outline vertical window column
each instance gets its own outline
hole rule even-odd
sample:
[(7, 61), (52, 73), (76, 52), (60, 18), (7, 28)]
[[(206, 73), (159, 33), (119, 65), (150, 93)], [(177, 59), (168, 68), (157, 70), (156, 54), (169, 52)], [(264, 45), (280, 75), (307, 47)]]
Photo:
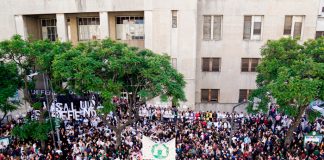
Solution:
[(176, 10), (172, 10), (172, 28), (177, 28), (178, 22), (178, 11)]

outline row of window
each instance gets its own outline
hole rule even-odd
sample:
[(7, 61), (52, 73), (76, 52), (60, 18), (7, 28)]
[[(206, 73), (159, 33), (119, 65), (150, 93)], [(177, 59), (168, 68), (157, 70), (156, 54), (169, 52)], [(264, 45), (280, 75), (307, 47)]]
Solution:
[[(221, 40), (222, 36), (222, 22), (223, 16), (221, 15), (204, 15), (203, 20), (203, 40)], [(262, 28), (264, 17), (263, 15), (255, 15), (251, 16), (244, 16), (243, 33), (243, 39), (246, 40), (261, 40), (262, 30)], [(292, 16), (288, 15), (290, 16), (285, 16), (283, 35), (290, 36), (296, 38), (297, 36), (297, 38), (301, 36), (304, 17), (305, 16)]]
[[(219, 102), (219, 100), (220, 94), (219, 96), (220, 90), (218, 89), (201, 89), (201, 102)], [(239, 103), (247, 100), (250, 94), (253, 90), (249, 89), (240, 89), (239, 92), (239, 99), (238, 101)]]
[[(119, 40), (127, 40), (144, 39), (144, 17), (142, 16), (117, 16), (116, 19), (116, 39)], [(82, 17), (84, 18), (79, 18), (77, 19), (78, 29), (78, 37), (80, 41), (93, 40), (98, 39), (100, 36), (100, 18), (98, 17)], [(43, 19), (41, 20), (42, 32), (42, 39), (49, 39), (49, 40), (53, 41), (57, 40), (58, 34), (57, 36), (56, 19)], [(68, 34), (70, 34), (70, 20), (68, 19), (67, 21)]]
[[(202, 71), (205, 72), (220, 72), (221, 68), (221, 58), (217, 58), (206, 57), (202, 58)], [(260, 58), (242, 58), (241, 61), (241, 72), (256, 72), (256, 69), (258, 65), (260, 62)]]

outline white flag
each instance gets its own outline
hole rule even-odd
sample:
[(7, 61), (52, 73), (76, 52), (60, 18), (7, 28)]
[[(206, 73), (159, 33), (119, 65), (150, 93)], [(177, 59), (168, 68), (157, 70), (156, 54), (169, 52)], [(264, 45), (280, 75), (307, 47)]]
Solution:
[(176, 158), (175, 139), (173, 139), (170, 141), (166, 143), (157, 143), (151, 140), (149, 137), (143, 136), (142, 141), (143, 146), (142, 149), (143, 159), (156, 160), (175, 160)]

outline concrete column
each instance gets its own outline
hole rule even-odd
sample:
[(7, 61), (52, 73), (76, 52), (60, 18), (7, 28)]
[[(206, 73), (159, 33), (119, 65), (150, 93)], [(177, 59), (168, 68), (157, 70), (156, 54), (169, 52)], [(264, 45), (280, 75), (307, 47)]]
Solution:
[(99, 13), (100, 19), (100, 39), (104, 39), (109, 37), (109, 19), (108, 12), (101, 12)]
[(57, 29), (58, 39), (63, 42), (69, 41), (68, 40), (67, 24), (67, 23), (65, 14), (63, 13), (58, 13), (60, 14), (56, 14), (57, 24)]
[(73, 45), (76, 45), (78, 42), (78, 31), (77, 18), (75, 16), (71, 16), (70, 19), (70, 28), (71, 34), (70, 32), (71, 36), (71, 41)]
[(144, 24), (145, 40), (144, 47), (148, 49), (153, 49), (153, 15), (151, 10), (147, 11), (144, 11)]
[(28, 37), (28, 35), (26, 27), (25, 20), (23, 16), (24, 15), (16, 15), (15, 17), (16, 33), (17, 34), (21, 35), (23, 39), (27, 39)]

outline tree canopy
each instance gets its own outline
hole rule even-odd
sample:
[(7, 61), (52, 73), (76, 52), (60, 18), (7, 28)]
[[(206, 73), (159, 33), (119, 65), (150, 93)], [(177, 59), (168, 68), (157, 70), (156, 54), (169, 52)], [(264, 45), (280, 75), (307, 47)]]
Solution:
[[(103, 106), (100, 112), (106, 115), (117, 107), (112, 100), (114, 96), (121, 96), (123, 92), (128, 94), (128, 109), (127, 113), (129, 116), (125, 124), (120, 121), (117, 125), (113, 125), (106, 121), (111, 128), (118, 134), (128, 125), (134, 122), (138, 119), (138, 110), (140, 105), (153, 98), (160, 96), (163, 101), (171, 101), (175, 105), (182, 101), (186, 101), (184, 92), (185, 82), (182, 74), (178, 73), (172, 66), (170, 62), (170, 57), (164, 54), (156, 54), (149, 50), (142, 50), (108, 39), (83, 43), (73, 46), (69, 43), (58, 42), (52, 42), (48, 40), (39, 40), (35, 41), (25, 40), (17, 35), (8, 40), (0, 42), (0, 54), (3, 59), (10, 63), (5, 64), (16, 77), (20, 77), (23, 81), (24, 97), (34, 109), (40, 110), (40, 122), (30, 121), (24, 125), (18, 127), (14, 130), (14, 134), (22, 138), (32, 138), (42, 140), (46, 139), (41, 136), (37, 136), (36, 132), (29, 133), (30, 129), (39, 127), (38, 133), (44, 135), (50, 131), (45, 120), (45, 112), (47, 109), (43, 108), (41, 103), (32, 98), (30, 91), (36, 86), (32, 84), (37, 78), (32, 77), (34, 81), (30, 81), (31, 73), (41, 74), (45, 77), (45, 81), (49, 83), (48, 89), (64, 95), (70, 91), (80, 96), (98, 95)], [(8, 96), (12, 95), (13, 88), (17, 88), (17, 86), (8, 86)], [(44, 98), (44, 94), (37, 98)], [(4, 82), (9, 84), (9, 81)], [(104, 122), (107, 119), (103, 118)], [(16, 82), (12, 80), (11, 83)], [(53, 98), (51, 96), (46, 98)]]
[(62, 54), (55, 57), (53, 64), (54, 71), (53, 73), (56, 80), (67, 82), (67, 85), (69, 89), (79, 94), (100, 93), (100, 95), (104, 100), (104, 106), (107, 108), (112, 107), (111, 101), (112, 95), (120, 96), (122, 92), (130, 93), (132, 95), (130, 100), (132, 105), (138, 102), (136, 98), (140, 97), (140, 101), (144, 102), (157, 96), (161, 96), (161, 100), (171, 100), (175, 103), (185, 100), (184, 91), (185, 82), (183, 79), (183, 75), (177, 72), (171, 65), (169, 56), (156, 54), (149, 50), (140, 50), (137, 48), (129, 47), (125, 44), (108, 39), (104, 40), (85, 43), (81, 43), (76, 47)]
[(12, 111), (17, 109), (18, 108), (18, 104), (14, 104), (9, 101), (9, 98), (14, 96), (18, 90), (21, 86), (21, 82), (22, 82), (19, 76), (17, 66), (13, 63), (5, 63), (2, 61), (0, 61), (0, 108), (1, 112), (3, 112), (4, 113), (2, 118), (0, 122), (4, 119), (7, 114)]
[(281, 39), (268, 41), (266, 45), (261, 50), (262, 59), (261, 62), (257, 68), (258, 75), (256, 81), (258, 88), (250, 96), (250, 101), (255, 97), (261, 98), (261, 102), (256, 110), (253, 110), (252, 104), (248, 108), (249, 111), (256, 112), (261, 111), (265, 113), (268, 109), (269, 96), (272, 96), (276, 101), (279, 106), (278, 110), (290, 116), (295, 117), (297, 126), (299, 124), (299, 120), (304, 113), (308, 105), (313, 101), (319, 99), (324, 99), (324, 38), (320, 38), (315, 40), (310, 40), (300, 45), (296, 39), (286, 38)]
[[(99, 111), (105, 116), (101, 119), (117, 134), (117, 146), (121, 145), (121, 133), (125, 127), (131, 124), (139, 119), (139, 115), (138, 111), (140, 105), (153, 98), (160, 96), (162, 101), (170, 100), (174, 104), (185, 100), (185, 96), (184, 92), (185, 82), (182, 74), (178, 73), (171, 65), (169, 56), (156, 54), (149, 50), (139, 50), (138, 48), (130, 47), (125, 44), (110, 40), (109, 38), (101, 41), (96, 41), (85, 43), (80, 43), (75, 47), (59, 55), (55, 56), (52, 67), (53, 69), (53, 77), (55, 81), (65, 82), (68, 90), (71, 90), (79, 95), (88, 95), (99, 94), (103, 108)], [(114, 96), (121, 97), (122, 93), (128, 93), (127, 116), (127, 120), (117, 116), (117, 125), (107, 121), (105, 117), (117, 107), (112, 100)]]
[[(53, 88), (58, 89), (62, 86), (61, 82), (51, 81), (52, 73), (52, 65), (55, 55), (60, 54), (68, 50), (73, 46), (69, 43), (58, 42), (52, 42), (48, 40), (39, 40), (35, 41), (25, 40), (19, 35), (14, 35), (11, 39), (0, 42), (0, 55), (3, 61), (0, 65), (1, 73), (1, 82), (0, 95), (1, 102), (0, 108), (5, 114), (9, 111), (16, 109), (16, 106), (9, 103), (2, 103), (4, 99), (9, 96), (9, 97), (16, 93), (17, 89), (24, 89), (24, 98), (30, 105), (33, 109), (40, 110), (40, 121), (30, 121), (20, 126), (16, 126), (13, 132), (14, 135), (23, 139), (30, 138), (42, 141), (42, 147), (45, 147), (44, 142), (47, 138), (47, 134), (50, 129), (49, 122), (45, 122), (46, 114), (45, 114), (47, 110), (42, 107), (42, 103), (38, 99), (45, 99), (45, 95), (34, 95), (38, 98), (33, 98), (30, 91), (35, 89), (35, 81), (40, 80), (41, 74), (49, 80), (54, 83)], [(34, 77), (29, 75), (34, 74)]]
[[(302, 106), (308, 105), (311, 101), (324, 98), (323, 80), (324, 72), (324, 47), (323, 38), (308, 41), (301, 45), (297, 43), (297, 40), (288, 38), (284, 38), (276, 41), (268, 41), (266, 45), (261, 50), (262, 60), (257, 69), (258, 73), (256, 82), (258, 87), (251, 95), (249, 98), (258, 97), (266, 101), (268, 100), (265, 95), (267, 93), (272, 95), (277, 100), (277, 104), (280, 105), (280, 110), (291, 116), (295, 116), (299, 113), (298, 108)], [(267, 111), (267, 107), (268, 103), (261, 103), (259, 106), (258, 111)]]

